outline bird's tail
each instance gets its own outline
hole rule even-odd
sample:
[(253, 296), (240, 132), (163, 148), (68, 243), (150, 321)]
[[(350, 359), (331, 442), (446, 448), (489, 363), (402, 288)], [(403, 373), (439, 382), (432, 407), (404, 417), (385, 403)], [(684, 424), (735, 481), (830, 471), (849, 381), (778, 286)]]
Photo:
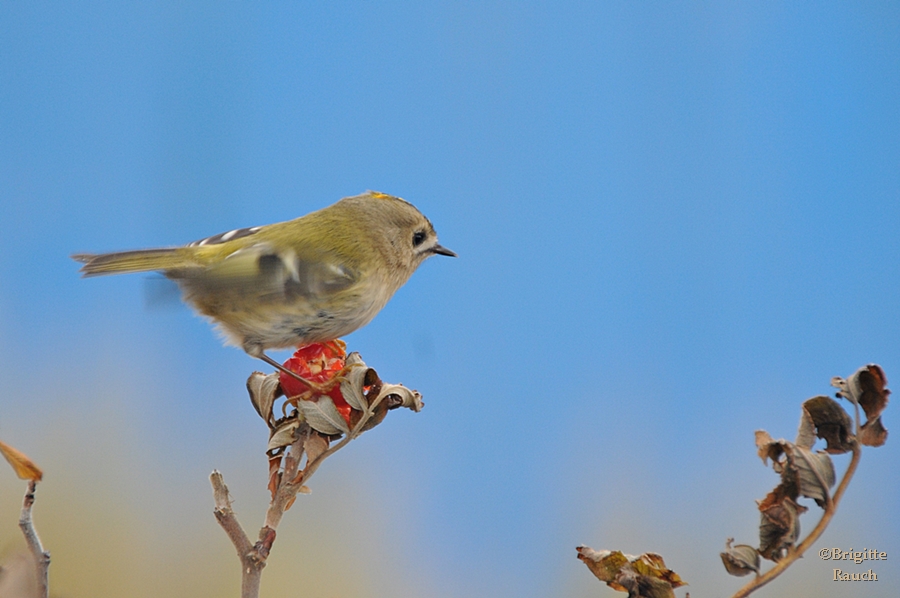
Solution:
[(168, 271), (188, 268), (198, 265), (188, 248), (178, 247), (176, 248), (148, 249), (102, 254), (77, 254), (70, 256), (75, 260), (84, 264), (80, 270), (85, 277), (110, 274), (156, 271)]

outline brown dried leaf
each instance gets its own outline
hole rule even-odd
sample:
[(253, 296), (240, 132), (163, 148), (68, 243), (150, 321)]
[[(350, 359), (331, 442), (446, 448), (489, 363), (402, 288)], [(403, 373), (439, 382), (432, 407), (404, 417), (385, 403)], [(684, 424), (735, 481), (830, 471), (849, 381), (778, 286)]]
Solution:
[(820, 451), (813, 453), (805, 448), (794, 447), (794, 458), (793, 463), (796, 467), (799, 492), (802, 496), (813, 499), (821, 508), (825, 507), (829, 494), (829, 489), (835, 484), (835, 470), (830, 457), (827, 453)]
[(733, 538), (729, 538), (726, 542), (726, 551), (721, 553), (720, 556), (728, 573), (735, 576), (745, 576), (752, 572), (758, 574), (760, 570), (760, 555), (756, 548), (748, 545), (737, 545), (732, 548)]
[[(778, 497), (795, 499), (800, 495), (814, 499), (820, 507), (825, 505), (829, 492), (829, 488), (835, 483), (835, 475), (833, 465), (829, 456), (822, 452), (812, 453), (808, 448), (782, 440), (773, 440), (767, 432), (761, 430), (756, 432), (756, 441), (758, 452), (764, 463), (771, 458), (774, 470), (782, 476), (782, 482), (776, 490)], [(814, 421), (819, 411), (815, 406), (825, 404), (817, 399), (835, 402), (827, 397), (818, 397), (805, 402), (798, 440), (810, 446), (810, 430), (815, 428)], [(805, 409), (808, 403), (813, 403), (813, 409)]]
[(879, 416), (887, 406), (890, 390), (886, 388), (887, 380), (882, 368), (875, 364), (869, 364), (856, 372), (850, 379), (850, 385), (855, 391), (858, 403), (863, 409), (868, 419)]
[(366, 411), (368, 405), (364, 391), (365, 381), (370, 371), (374, 373), (372, 369), (367, 367), (357, 352), (353, 352), (347, 357), (345, 368), (346, 374), (344, 375), (340, 385), (341, 393), (348, 404), (354, 409), (362, 412)]
[(9, 463), (16, 474), (20, 479), (38, 482), (42, 479), (42, 470), (23, 453), (12, 447), (0, 441), (0, 452)]
[(269, 478), (267, 487), (273, 499), (281, 480), (281, 464), (285, 453), (281, 452), (274, 456), (270, 456), (268, 460), (269, 464)]
[(793, 494), (790, 489), (783, 484), (780, 484), (770, 492), (765, 498), (760, 501), (757, 501), (759, 510), (761, 511), (768, 508), (773, 505), (778, 504), (785, 500), (787, 498), (796, 498), (797, 494)]
[(806, 409), (801, 409), (801, 418), (795, 443), (799, 447), (810, 449), (813, 447), (817, 439), (815, 423)]
[(275, 401), (281, 393), (278, 373), (274, 373), (267, 375), (260, 372), (253, 372), (247, 382), (247, 388), (250, 395), (251, 402), (257, 412), (264, 421), (271, 426), (274, 417), (272, 410)]
[(782, 473), (786, 460), (781, 458), (792, 445), (788, 442), (784, 440), (774, 440), (765, 430), (757, 430), (755, 433), (755, 440), (758, 451), (758, 456), (762, 459), (764, 464), (768, 466), (768, 459), (773, 460), (773, 469), (778, 473)]
[(687, 584), (673, 571), (665, 567), (663, 559), (660, 555), (653, 553), (644, 553), (638, 557), (638, 559), (632, 562), (632, 566), (639, 574), (650, 577), (660, 579), (670, 584), (673, 589)]
[(297, 407), (306, 422), (315, 430), (328, 435), (345, 434), (349, 432), (349, 428), (347, 423), (340, 414), (329, 396), (322, 395), (315, 401), (302, 400), (297, 402)]
[(267, 449), (267, 451), (272, 451), (276, 449), (288, 446), (294, 442), (296, 429), (300, 426), (301, 422), (299, 418), (290, 418), (282, 421), (272, 429)]
[(861, 427), (859, 438), (862, 445), (876, 447), (884, 445), (888, 434), (881, 421), (881, 417), (877, 416), (874, 420), (868, 421)]
[(867, 418), (860, 431), (860, 442), (867, 446), (881, 446), (886, 442), (887, 432), (881, 421), (881, 414), (887, 406), (890, 392), (886, 387), (887, 381), (882, 368), (875, 364), (869, 364), (855, 373), (851, 378), (850, 382), (851, 388), (857, 389), (858, 404), (863, 408)]
[(578, 553), (578, 558), (584, 562), (595, 576), (615, 590), (628, 592), (629, 598), (674, 598), (674, 588), (686, 585), (676, 573), (666, 568), (662, 556), (652, 553), (648, 553), (638, 556), (626, 555), (619, 551), (597, 551), (585, 546), (581, 546), (576, 549)]
[(759, 552), (762, 557), (776, 562), (785, 556), (785, 551), (789, 548), (793, 547), (799, 537), (800, 532), (799, 515), (806, 511), (806, 507), (797, 504), (791, 497), (784, 495), (779, 486), (760, 503), (759, 508), (761, 513), (760, 534), (760, 545)]
[[(580, 546), (575, 549), (578, 553), (578, 558), (584, 562), (592, 573), (600, 580), (609, 584), (613, 581), (620, 570), (629, 562), (629, 558), (636, 558), (630, 555), (625, 555), (620, 551), (610, 551), (606, 550), (598, 551), (586, 546)], [(624, 588), (618, 587), (613, 588), (624, 592)]]
[(887, 381), (884, 372), (881, 367), (875, 364), (869, 364), (859, 369), (846, 380), (839, 377), (833, 378), (832, 385), (840, 389), (837, 395), (857, 404), (862, 408), (866, 416), (866, 421), (862, 426), (860, 432), (860, 442), (867, 446), (881, 446), (886, 442), (887, 432), (880, 420), (881, 414), (887, 406), (890, 390), (886, 388)]
[(642, 576), (636, 572), (625, 569), (621, 573), (618, 582), (628, 593), (628, 598), (675, 598), (675, 595), (672, 584), (664, 580), (651, 577)]
[(329, 448), (329, 438), (314, 431), (312, 431), (304, 440), (304, 447), (307, 457), (307, 464), (315, 460)]
[[(852, 450), (855, 440), (852, 433), (853, 426), (851, 418), (841, 406), (832, 398), (825, 396), (817, 396), (804, 402), (798, 439), (798, 445), (805, 446), (809, 425), (814, 426), (816, 436), (825, 440), (827, 445), (825, 450), (832, 454), (842, 454)], [(811, 444), (805, 448), (811, 448)]]
[(832, 385), (840, 390), (837, 395), (862, 406), (868, 418), (879, 415), (883, 411), (887, 404), (890, 391), (886, 387), (887, 382), (886, 377), (881, 367), (875, 364), (870, 364), (860, 368), (846, 380), (836, 377), (832, 379)]
[(405, 407), (417, 412), (421, 411), (424, 405), (421, 394), (415, 390), (411, 390), (399, 384), (384, 384), (381, 388), (378, 397), (382, 400), (392, 396), (394, 398), (389, 408)]

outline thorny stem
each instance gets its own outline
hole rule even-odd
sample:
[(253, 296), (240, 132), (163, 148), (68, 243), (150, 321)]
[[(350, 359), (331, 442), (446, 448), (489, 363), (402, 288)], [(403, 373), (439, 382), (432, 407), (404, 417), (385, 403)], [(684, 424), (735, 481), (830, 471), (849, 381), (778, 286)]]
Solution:
[[(801, 543), (788, 552), (787, 556), (776, 563), (772, 569), (750, 581), (731, 598), (745, 598), (757, 589), (773, 580), (800, 558), (811, 545), (817, 541), (827, 527), (836, 512), (840, 501), (855, 472), (861, 457), (861, 447), (857, 439), (852, 447), (852, 457), (845, 473), (832, 498), (828, 500), (821, 519), (815, 527)], [(856, 438), (859, 438), (860, 424), (859, 409), (856, 405)]]
[(19, 521), (19, 526), (35, 561), (38, 587), (38, 597), (43, 598), (49, 598), (49, 576), (50, 554), (44, 550), (33, 523), (32, 514), (32, 509), (35, 499), (36, 481), (30, 480), (24, 497), (23, 506)]

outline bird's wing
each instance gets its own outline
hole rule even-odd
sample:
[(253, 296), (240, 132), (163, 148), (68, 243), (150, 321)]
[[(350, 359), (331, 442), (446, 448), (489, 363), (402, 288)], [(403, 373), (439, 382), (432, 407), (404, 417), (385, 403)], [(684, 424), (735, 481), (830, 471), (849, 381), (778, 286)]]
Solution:
[[(207, 267), (165, 273), (195, 293), (253, 295), (265, 301), (292, 301), (302, 297), (311, 299), (325, 296), (347, 289), (359, 280), (358, 270), (339, 256), (328, 252), (316, 250), (299, 252), (295, 250), (278, 250), (266, 242), (258, 242), (239, 248)], [(214, 252), (216, 243), (196, 247), (201, 251), (208, 248)]]

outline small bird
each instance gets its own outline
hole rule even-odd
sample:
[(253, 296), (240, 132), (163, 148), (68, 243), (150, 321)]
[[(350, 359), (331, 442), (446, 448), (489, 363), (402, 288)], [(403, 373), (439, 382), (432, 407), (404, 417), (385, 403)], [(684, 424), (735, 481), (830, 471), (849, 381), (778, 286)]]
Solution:
[(132, 272), (158, 271), (178, 284), (187, 303), (214, 322), (228, 344), (239, 346), (248, 354), (296, 377), (264, 353), (269, 349), (281, 349), (332, 340), (348, 334), (369, 323), (424, 260), (432, 255), (457, 256), (454, 252), (440, 245), (431, 222), (408, 201), (372, 190), (359, 196), (347, 197), (326, 208), (287, 222), (229, 231), (179, 247), (137, 250), (102, 254), (76, 254), (71, 257), (84, 264), (80, 270), (85, 277)]

